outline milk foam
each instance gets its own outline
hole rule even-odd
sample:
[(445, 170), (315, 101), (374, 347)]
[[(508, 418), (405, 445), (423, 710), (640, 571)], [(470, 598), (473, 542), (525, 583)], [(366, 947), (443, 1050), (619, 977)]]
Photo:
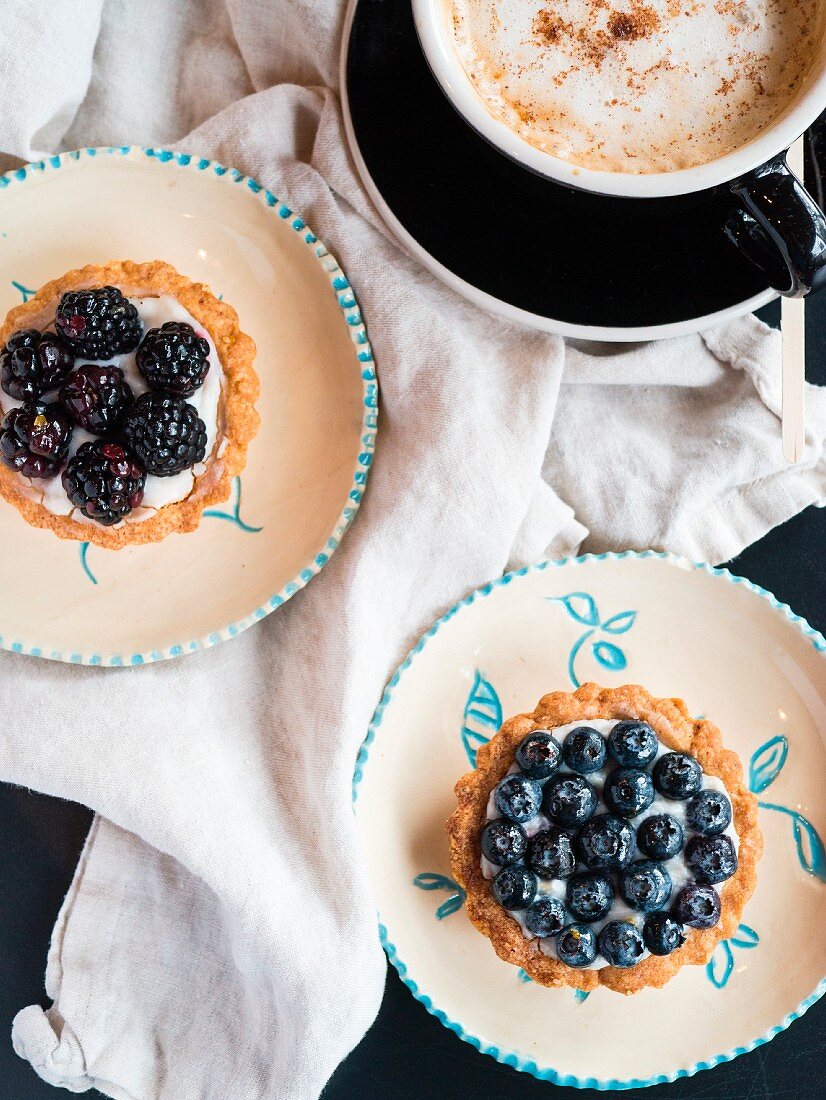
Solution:
[(454, 40), (460, 60), (489, 113), (537, 148), (589, 169), (639, 173), (670, 171), (707, 163), (746, 144), (779, 117), (800, 94), (812, 72), (823, 35), (823, 7), (819, 0), (451, 0)]

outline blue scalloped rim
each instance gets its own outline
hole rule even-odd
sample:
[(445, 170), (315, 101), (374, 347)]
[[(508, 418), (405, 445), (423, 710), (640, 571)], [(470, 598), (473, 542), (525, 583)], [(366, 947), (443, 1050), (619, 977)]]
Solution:
[(137, 666), (171, 658), (212, 646), (237, 635), (284, 603), (324, 568), (356, 515), (365, 489), (374, 454), (378, 412), (378, 384), (373, 354), (355, 292), (335, 258), (300, 217), (257, 181), (219, 163), (193, 154), (133, 146), (103, 148), (89, 148), (47, 157), (0, 176), (0, 193), (9, 187), (87, 158), (110, 156), (145, 158), (160, 165), (171, 165), (197, 173), (207, 172), (253, 194), (299, 235), (326, 272), (352, 339), (362, 380), (363, 404), (361, 447), (346, 504), (324, 546), (300, 572), (262, 605), (243, 618), (203, 637), (143, 653), (116, 655), (66, 653), (0, 636), (0, 649), (77, 664), (118, 667)]
[[(787, 1028), (826, 993), (826, 976), (821, 980), (815, 990), (778, 1024), (746, 1045), (715, 1056), (711, 1060), (697, 1063), (692, 1066), (645, 1079), (626, 1080), (583, 1078), (561, 1073), (551, 1067), (541, 1067), (513, 1052), (505, 1051), (470, 1034), (438, 1008), (409, 975), (379, 915), (379, 930), (382, 946), (401, 979), (417, 1000), (446, 1027), (477, 1050), (512, 1068), (558, 1085), (607, 1091), (641, 1088), (675, 1081), (732, 1060), (765, 1044)], [(353, 779), (352, 795), (354, 805), (372, 743), (397, 684), (416, 656), (439, 629), (465, 607), (489, 595), (493, 590), (527, 574), (561, 566), (583, 564), (592, 561), (655, 558), (671, 561), (680, 566), (701, 570), (747, 589), (766, 600), (799, 628), (819, 653), (826, 654), (826, 638), (771, 593), (747, 580), (705, 563), (693, 563), (666, 553), (625, 551), (538, 562), (507, 574), (472, 592), (447, 611), (420, 639), (399, 666), (387, 684), (357, 758)]]

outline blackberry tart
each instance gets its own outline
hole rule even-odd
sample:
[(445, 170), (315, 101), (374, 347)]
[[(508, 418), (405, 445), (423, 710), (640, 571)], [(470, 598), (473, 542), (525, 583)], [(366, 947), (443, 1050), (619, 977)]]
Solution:
[(569, 986), (588, 992), (601, 986), (627, 994), (666, 984), (685, 964), (705, 965), (719, 940), (733, 935), (756, 882), (756, 865), (763, 850), (755, 797), (745, 785), (740, 757), (723, 747), (719, 729), (706, 719), (693, 719), (680, 699), (656, 699), (636, 684), (609, 690), (587, 683), (573, 693), (556, 692), (543, 696), (533, 713), (509, 718), (490, 742), (478, 749), (476, 769), (457, 782), (458, 806), (447, 822), (453, 876), (466, 890), (468, 916), (502, 959), (523, 968), (534, 981), (547, 986)]
[(27, 302), (11, 310), (0, 332), (0, 495), (16, 507), (31, 525), (50, 529), (60, 537), (88, 541), (111, 549), (161, 540), (171, 533), (195, 530), (206, 507), (229, 497), (232, 478), (244, 468), (248, 445), (258, 430), (259, 418), (254, 406), (260, 388), (253, 364), (256, 345), (240, 330), (235, 310), (164, 262), (115, 261), (75, 270), (44, 286)]

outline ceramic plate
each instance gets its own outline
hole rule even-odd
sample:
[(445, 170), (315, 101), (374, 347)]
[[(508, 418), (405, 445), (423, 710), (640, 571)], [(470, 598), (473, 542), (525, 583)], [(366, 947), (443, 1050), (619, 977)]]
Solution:
[[(409, 0), (350, 0), (342, 47), (341, 81), (345, 126), (354, 161), (367, 191), (403, 247), (458, 293), (494, 314), (542, 330), (585, 339), (624, 341), (655, 339), (699, 331), (765, 305), (775, 297), (762, 275), (731, 246), (722, 229), (733, 203), (728, 187), (667, 199), (612, 198), (579, 191), (551, 182), (505, 156), (472, 129), (451, 105), (430, 71), (418, 41)], [(819, 194), (815, 173), (826, 161), (817, 158), (817, 128), (812, 130), (808, 184)]]
[(0, 309), (4, 314), (45, 282), (76, 266), (113, 259), (166, 260), (191, 279), (203, 281), (237, 309), (242, 329), (257, 341), (261, 427), (228, 502), (206, 511), (198, 531), (115, 552), (64, 540), (27, 525), (13, 507), (0, 500), (0, 576), (21, 582), (4, 585), (0, 606), (0, 643), (4, 648), (78, 663), (132, 665), (179, 655), (230, 637), (279, 606), (320, 571), (336, 547), (358, 508), (372, 458), (376, 427), (377, 387), (371, 352), (355, 295), (338, 263), (299, 217), (253, 180), (211, 161), (179, 153), (122, 148), (64, 154), (0, 177)]
[[(540, 564), (492, 583), (463, 600), (426, 633), (390, 681), (360, 756), (353, 783), (357, 823), (376, 895), (385, 950), (414, 995), (452, 1031), (495, 1059), (558, 1084), (604, 1089), (638, 1087), (673, 1080), (733, 1058), (773, 1038), (826, 991), (826, 854), (820, 837), (826, 837), (826, 641), (769, 594), (727, 573), (664, 556), (627, 554)], [(692, 712), (720, 724), (726, 744), (739, 753), (759, 804), (766, 851), (758, 869), (758, 885), (735, 936), (719, 944), (707, 967), (685, 967), (662, 991), (646, 990), (628, 999), (601, 988), (590, 995), (541, 987), (499, 957), (465, 917), (463, 891), (450, 877), (444, 821), (455, 806), (452, 785), (474, 762), (477, 748), (495, 732), (504, 717), (532, 708), (545, 691), (575, 688), (590, 679), (611, 687), (638, 681), (656, 695), (683, 697)]]

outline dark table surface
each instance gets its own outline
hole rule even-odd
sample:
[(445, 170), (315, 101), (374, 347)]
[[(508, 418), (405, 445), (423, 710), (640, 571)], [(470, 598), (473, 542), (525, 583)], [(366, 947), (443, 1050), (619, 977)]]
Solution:
[[(50, 933), (92, 818), (88, 809), (0, 784), (0, 1100), (49, 1100), (57, 1094), (13, 1053), (9, 1037), (12, 1018), (21, 1007), (38, 1001), (46, 1006), (43, 978)], [(597, 1092), (562, 1089), (519, 1073), (480, 1054), (442, 1027), (409, 993), (390, 966), (385, 994), (379, 1017), (357, 1049), (340, 1066), (324, 1092), (324, 1100), (370, 1100), (392, 1096), (400, 1100), (473, 1100), (478, 1097), (531, 1100), (563, 1093), (582, 1098), (599, 1096)], [(826, 1094), (826, 997), (769, 1044), (729, 1063), (655, 1090), (635, 1090), (624, 1095), (727, 1100), (811, 1100)], [(746, 550), (728, 567), (769, 590), (826, 633), (826, 510), (808, 509)], [(826, 292), (811, 300), (808, 310), (808, 378), (826, 386)], [(765, 320), (777, 324), (777, 305), (762, 312)]]

